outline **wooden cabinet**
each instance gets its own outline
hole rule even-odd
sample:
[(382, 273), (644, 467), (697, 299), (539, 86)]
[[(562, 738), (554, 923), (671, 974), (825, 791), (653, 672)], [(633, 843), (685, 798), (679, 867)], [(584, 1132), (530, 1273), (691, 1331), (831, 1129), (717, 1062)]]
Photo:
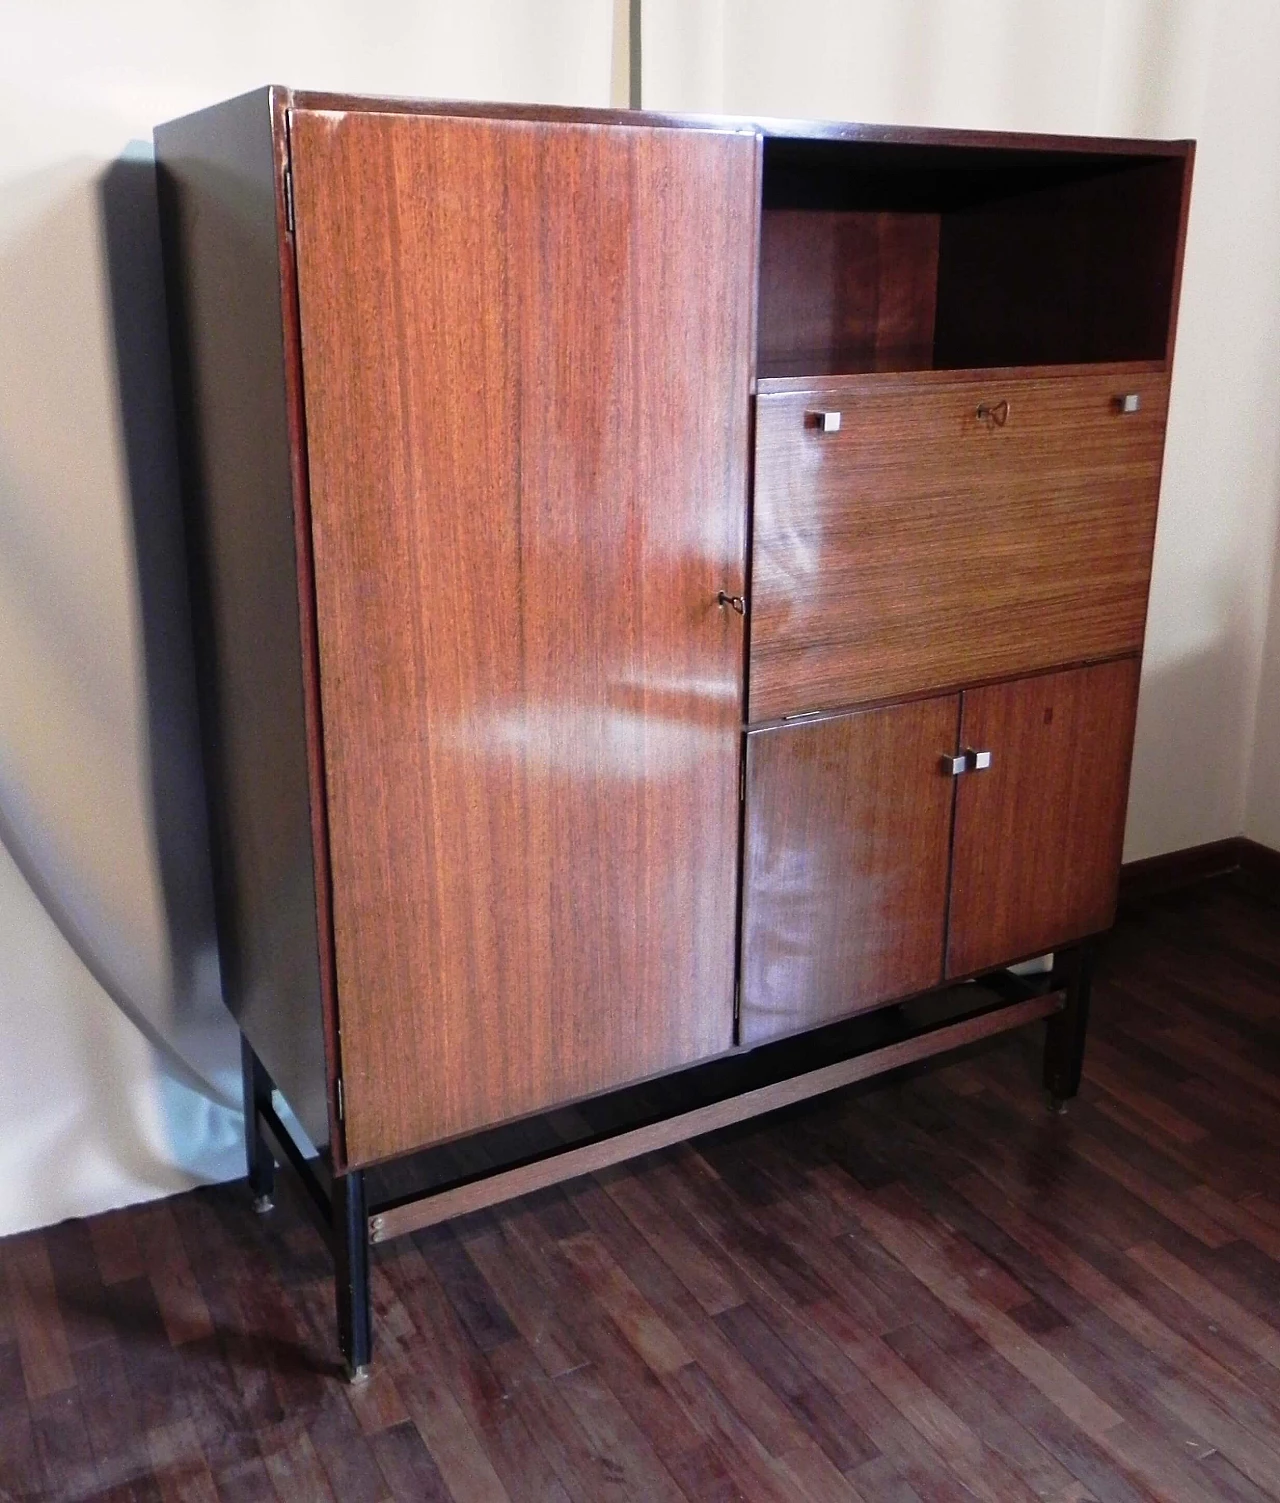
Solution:
[[(1112, 918), (1151, 558), (1192, 156), (1191, 143), (1048, 138), (355, 98), (268, 88), (158, 128), (155, 138), (189, 531), (225, 992), (246, 1040), (247, 1144), (255, 1193), (270, 1195), (269, 1132), (333, 1217), (343, 1350), (356, 1369), (368, 1358), (367, 1242), (1051, 1013), (1054, 1095), (1078, 1082), (1087, 994), (1085, 951), (1072, 949), (1048, 993), (925, 1026), (901, 1000), (1094, 935)], [(320, 1152), (318, 1171), (275, 1115), (277, 1087)], [(565, 1148), (562, 1135), (590, 1120), (591, 1142)]]

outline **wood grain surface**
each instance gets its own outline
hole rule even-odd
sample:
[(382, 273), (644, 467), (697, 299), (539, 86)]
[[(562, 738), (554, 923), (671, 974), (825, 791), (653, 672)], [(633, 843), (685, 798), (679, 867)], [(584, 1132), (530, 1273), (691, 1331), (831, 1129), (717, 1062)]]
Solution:
[(1116, 1503), (1261, 1503), (1280, 1494), (1280, 1410), (1274, 1381), (1280, 1256), (1280, 931), (1275, 912), (1224, 879), (1134, 906), (1101, 949), (1082, 1094), (1063, 1118), (1046, 1115), (1038, 1084), (1038, 1029), (911, 1080), (865, 1086), (371, 1250), (380, 1355), (368, 1385), (348, 1388), (333, 1366), (332, 1267), (286, 1175), (276, 1213), (255, 1218), (243, 1184), (218, 1186), (0, 1241), (0, 1486), (18, 1503), (191, 1499), (212, 1503), (406, 1503), (796, 1500), (1112, 1500)]
[[(967, 374), (950, 382), (884, 374), (816, 384), (808, 391), (758, 397), (754, 499), (749, 710), (751, 721), (936, 689), (1141, 649), (1164, 439), (1167, 376), (1103, 370), (1066, 377)], [(805, 414), (816, 407), (838, 409), (843, 423), (837, 433), (821, 433)], [(977, 417), (979, 407), (1008, 403), (1004, 426)], [(1115, 399), (1128, 391), (1140, 396), (1141, 411), (1122, 415)]]
[(1109, 927), (1115, 911), (1139, 680), (1139, 659), (1133, 658), (964, 692), (960, 741), (964, 746), (992, 752), (992, 767), (958, 779), (946, 974), (953, 977), (1050, 949)]
[(932, 365), (938, 264), (939, 222), (938, 214), (764, 209), (761, 224), (758, 373), (764, 377), (925, 368)]
[(716, 596), (742, 593), (757, 145), (750, 136), (411, 116), (294, 112), (292, 140), (348, 1158), (355, 1165), (658, 1072), (727, 1048), (731, 1044), (743, 621)]
[(748, 1046), (826, 1022), (894, 997), (924, 990), (941, 981), (954, 779), (942, 773), (940, 758), (956, 750), (960, 701), (953, 695), (759, 731), (748, 736), (740, 1041)]

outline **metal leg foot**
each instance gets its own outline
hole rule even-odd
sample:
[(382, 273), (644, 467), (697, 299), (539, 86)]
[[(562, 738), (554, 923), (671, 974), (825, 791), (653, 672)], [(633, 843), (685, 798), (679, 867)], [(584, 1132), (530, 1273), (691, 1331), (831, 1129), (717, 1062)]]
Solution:
[(260, 1106), (270, 1106), (272, 1087), (270, 1079), (246, 1038), (242, 1035), (242, 1073), (244, 1094), (245, 1140), (248, 1181), (255, 1211), (262, 1215), (274, 1208), (275, 1161), (261, 1131)]
[(1063, 1011), (1049, 1019), (1044, 1056), (1044, 1084), (1054, 1113), (1065, 1112), (1068, 1101), (1077, 1095), (1081, 1079), (1088, 1024), (1094, 947), (1091, 940), (1056, 955), (1052, 983), (1066, 988), (1066, 1004)]
[(367, 1378), (372, 1355), (372, 1327), (370, 1290), (368, 1226), (363, 1171), (354, 1170), (333, 1180), (333, 1238), (339, 1343), (349, 1381), (356, 1384)]

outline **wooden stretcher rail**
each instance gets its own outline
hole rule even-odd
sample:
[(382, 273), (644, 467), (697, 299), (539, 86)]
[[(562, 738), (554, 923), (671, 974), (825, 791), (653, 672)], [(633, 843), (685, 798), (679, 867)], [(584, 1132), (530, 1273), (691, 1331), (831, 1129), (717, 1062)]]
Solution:
[(1063, 993), (1055, 991), (938, 1027), (918, 1035), (628, 1131), (609, 1136), (377, 1212), (369, 1218), (370, 1241), (379, 1243), (567, 1180), (872, 1077), (1001, 1032), (1015, 1029), (1063, 1010)]

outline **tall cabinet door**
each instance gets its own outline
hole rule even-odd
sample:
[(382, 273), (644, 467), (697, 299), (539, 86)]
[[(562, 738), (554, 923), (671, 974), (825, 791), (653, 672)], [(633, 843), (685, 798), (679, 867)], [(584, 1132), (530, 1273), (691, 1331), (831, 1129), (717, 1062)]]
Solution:
[(955, 695), (849, 713), (752, 732), (748, 737), (741, 1041), (748, 1046), (821, 1024), (939, 984), (942, 973), (954, 778), (946, 768), (957, 739), (959, 700)]
[(947, 975), (957, 977), (1044, 951), (1105, 929), (1114, 919), (1137, 702), (1139, 659), (1127, 659), (964, 691), (960, 736), (963, 748), (987, 755), (990, 764), (965, 773), (957, 782)]
[(742, 594), (757, 144), (749, 133), (299, 110), (290, 123), (347, 1159), (356, 1165), (653, 1074), (726, 1050), (732, 1044), (743, 621), (716, 596)]

